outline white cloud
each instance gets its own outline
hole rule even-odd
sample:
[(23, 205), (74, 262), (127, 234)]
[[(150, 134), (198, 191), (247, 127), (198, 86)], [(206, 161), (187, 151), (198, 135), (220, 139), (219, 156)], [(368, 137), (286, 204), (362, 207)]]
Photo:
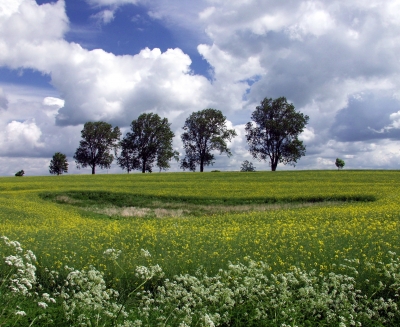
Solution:
[(299, 8), (299, 12), (296, 18), (297, 22), (288, 27), (288, 30), (291, 37), (297, 39), (302, 40), (305, 35), (310, 34), (318, 37), (332, 30), (335, 26), (334, 20), (331, 16), (327, 11), (323, 9), (323, 5), (321, 3), (308, 1), (309, 2), (303, 2)]
[(140, 0), (86, 0), (86, 2), (92, 5), (97, 6), (118, 6), (126, 4), (136, 4), (140, 2)]
[[(43, 40), (55, 40), (63, 37), (68, 28), (68, 19), (65, 12), (65, 4), (63, 0), (54, 3), (39, 5), (34, 0), (7, 0), (0, 3), (0, 11), (3, 15), (0, 15), (0, 49), (5, 50), (13, 51), (8, 47), (21, 45), (27, 42), (31, 44), (43, 42)], [(8, 51), (6, 53), (0, 54), (0, 58), (11, 54)], [(8, 1), (13, 1), (14, 3), (11, 7)]]
[(36, 124), (34, 120), (30, 120), (22, 122), (16, 121), (12, 121), (6, 125), (2, 132), (1, 141), (1, 153), (4, 155), (8, 155), (12, 154), (17, 155), (24, 151), (26, 153), (39, 150), (44, 147), (44, 143), (40, 141), (41, 133), (42, 135), (40, 128)]
[(299, 139), (305, 142), (306, 143), (314, 140), (315, 138), (315, 133), (313, 128), (312, 127), (310, 128), (305, 128), (303, 132), (299, 135)]
[(199, 18), (202, 20), (209, 18), (215, 11), (216, 8), (213, 5), (212, 7), (208, 7), (199, 13)]
[(105, 9), (92, 16), (92, 18), (96, 19), (99, 23), (106, 24), (107, 24), (114, 20), (115, 17), (114, 12), (113, 10)]
[(43, 104), (47, 106), (55, 106), (59, 108), (63, 107), (65, 103), (66, 102), (62, 99), (53, 97), (45, 97), (43, 100)]

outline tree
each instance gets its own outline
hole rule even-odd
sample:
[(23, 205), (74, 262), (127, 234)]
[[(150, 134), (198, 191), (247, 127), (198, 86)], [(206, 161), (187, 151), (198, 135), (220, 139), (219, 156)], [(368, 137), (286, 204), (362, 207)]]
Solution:
[(86, 122), (83, 129), (81, 132), (82, 139), (79, 147), (76, 151), (73, 158), (75, 159), (78, 168), (83, 167), (84, 168), (88, 166), (92, 168), (92, 174), (95, 174), (95, 170), (96, 166), (109, 169), (114, 157), (110, 152), (113, 148), (116, 153), (121, 133), (118, 127), (112, 128), (112, 126), (105, 122), (100, 121), (98, 122)]
[(25, 173), (24, 170), (22, 170), (18, 171), (16, 174), (15, 172), (15, 176), (20, 177), (24, 176)]
[(340, 158), (336, 158), (335, 164), (339, 171), (341, 169), (345, 166), (345, 162), (341, 159)]
[(246, 160), (242, 163), (240, 171), (243, 172), (255, 172), (255, 168), (252, 163), (247, 160)]
[(68, 164), (67, 160), (66, 155), (59, 152), (56, 152), (53, 156), (49, 166), (49, 170), (50, 174), (55, 174), (59, 175), (68, 172)]
[(217, 149), (221, 154), (225, 152), (228, 156), (228, 157), (232, 155), (229, 148), (227, 146), (226, 141), (230, 141), (237, 135), (234, 129), (227, 129), (226, 124), (226, 117), (218, 110), (209, 108), (204, 110), (192, 113), (186, 120), (183, 128), (185, 132), (181, 136), (185, 153), (185, 158), (181, 160), (181, 169), (188, 169), (192, 171), (196, 171), (196, 165), (200, 165), (200, 172), (203, 172), (205, 165), (209, 165), (214, 163), (214, 155), (210, 152)]
[(121, 154), (117, 159), (119, 166), (129, 172), (134, 169), (141, 170), (143, 174), (147, 171), (152, 172), (154, 164), (161, 170), (166, 170), (170, 167), (169, 162), (172, 158), (179, 160), (178, 156), (178, 152), (173, 150), (172, 145), (172, 141), (174, 134), (171, 130), (167, 118), (162, 119), (159, 115), (151, 113), (146, 113), (139, 116), (137, 120), (132, 120), (131, 127), (132, 132), (128, 133), (120, 143), (121, 149)]
[(265, 98), (252, 114), (251, 118), (255, 123), (254, 127), (251, 121), (245, 126), (247, 142), (249, 146), (249, 150), (253, 157), (263, 161), (269, 160), (272, 172), (276, 170), (278, 163), (289, 164), (294, 166), (301, 157), (305, 155), (305, 147), (302, 141), (298, 140), (298, 135), (302, 132), (309, 119), (307, 115), (295, 111), (294, 105), (288, 103), (285, 97), (281, 97), (276, 99), (271, 99)]

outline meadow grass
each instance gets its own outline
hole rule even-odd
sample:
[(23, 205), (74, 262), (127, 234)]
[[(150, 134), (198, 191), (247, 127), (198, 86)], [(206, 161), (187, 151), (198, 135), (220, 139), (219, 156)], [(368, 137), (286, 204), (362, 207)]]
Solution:
[[(92, 266), (102, 271), (107, 285), (125, 294), (142, 283), (135, 270), (138, 265), (161, 266), (166, 279), (181, 274), (194, 275), (200, 268), (210, 276), (230, 268), (230, 264), (251, 260), (268, 264), (268, 272), (277, 275), (298, 269), (324, 276), (330, 273), (341, 274), (349, 270), (343, 264), (350, 258), (358, 273), (354, 277), (362, 291), (370, 296), (377, 291), (364, 282), (367, 278), (371, 286), (378, 283), (382, 276), (371, 268), (374, 264), (388, 264), (392, 258), (388, 251), (400, 253), (399, 219), (400, 215), (399, 193), (400, 171), (289, 171), (249, 173), (223, 172), (217, 174), (181, 173), (105, 175), (89, 175), (7, 178), (0, 178), (0, 234), (18, 241), (36, 254), (36, 264), (39, 275), (46, 276), (46, 271), (58, 270), (62, 281), (69, 273), (65, 266), (89, 270)], [(104, 259), (103, 253), (108, 249), (122, 250), (117, 262)], [(160, 285), (160, 280), (146, 282), (146, 290)], [(153, 256), (145, 257), (140, 255), (142, 249), (148, 250)]]

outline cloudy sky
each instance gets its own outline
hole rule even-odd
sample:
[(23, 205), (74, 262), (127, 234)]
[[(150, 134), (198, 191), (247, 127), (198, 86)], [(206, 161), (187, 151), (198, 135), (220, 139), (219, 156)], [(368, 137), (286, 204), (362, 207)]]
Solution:
[[(72, 157), (79, 143), (81, 130), (85, 122), (103, 120), (120, 127), (124, 134), (128, 131), (130, 122), (144, 112), (152, 112), (168, 118), (175, 133), (174, 146), (182, 153), (180, 135), (184, 121), (192, 112), (211, 107), (221, 110), (238, 135), (230, 145), (233, 153), (232, 158), (216, 155), (215, 165), (206, 169), (238, 170), (243, 160), (251, 160), (258, 170), (269, 170), (268, 163), (253, 160), (247, 150), (244, 128), (255, 108), (263, 98), (286, 97), (297, 109), (311, 117), (302, 137), (308, 151), (295, 168), (279, 165), (277, 169), (335, 169), (334, 162), (337, 157), (344, 159), (347, 169), (397, 169), (400, 165), (400, 22), (400, 0), (323, 0), (319, 1), (287, 0), (94, 0), (0, 0), (0, 175), (9, 176), (23, 168), (27, 175), (47, 175), (50, 158), (56, 151), (66, 153), (70, 164), (70, 173), (91, 173), (89, 168), (78, 171)], [(111, 172), (123, 172), (114, 163)], [(178, 171), (178, 164), (172, 164), (172, 171)]]

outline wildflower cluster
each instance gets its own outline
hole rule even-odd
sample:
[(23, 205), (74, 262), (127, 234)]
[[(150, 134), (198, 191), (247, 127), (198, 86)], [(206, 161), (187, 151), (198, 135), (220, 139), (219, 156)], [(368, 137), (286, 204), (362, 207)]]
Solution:
[(31, 250), (23, 250), (19, 242), (10, 240), (6, 237), (2, 235), (1, 239), (5, 248), (9, 255), (4, 256), (5, 269), (2, 271), (3, 275), (0, 275), (0, 297), (2, 302), (0, 318), (0, 326), (14, 323), (15, 324), (22, 318), (27, 316), (26, 310), (31, 306), (35, 306), (41, 314), (33, 318), (33, 320), (46, 318), (44, 311), (48, 306), (48, 303), (55, 303), (55, 299), (46, 293), (40, 294), (42, 286), (37, 282), (36, 269), (36, 257)]
[[(49, 325), (56, 318), (59, 325), (84, 327), (113, 325), (119, 327), (160, 326), (178, 326), (182, 327), (197, 326), (273, 326), (362, 326), (375, 325), (396, 326), (400, 319), (399, 301), (400, 285), (400, 258), (394, 252), (390, 253), (391, 259), (389, 263), (363, 263), (378, 276), (377, 283), (372, 283), (368, 280), (364, 281), (374, 293), (366, 294), (360, 289), (365, 286), (356, 281), (359, 259), (349, 260), (340, 267), (343, 273), (309, 271), (293, 266), (289, 272), (281, 273), (274, 273), (268, 264), (247, 259), (245, 263), (230, 264), (227, 269), (221, 269), (213, 276), (209, 276), (204, 268), (200, 267), (195, 275), (183, 274), (162, 280), (163, 272), (159, 265), (147, 266), (137, 266), (136, 275), (144, 281), (123, 300), (115, 289), (108, 287), (104, 279), (104, 274), (95, 268), (77, 270), (67, 266), (68, 275), (61, 285), (55, 285), (53, 294), (38, 291), (42, 288), (37, 282), (34, 254), (30, 251), (24, 251), (18, 242), (13, 242), (3, 237), (4, 242), (14, 253), (3, 258), (5, 264), (12, 268), (9, 274), (2, 277), (0, 291), (4, 301), (1, 307), (0, 324), (15, 324), (21, 319), (30, 319), (32, 325), (36, 319), (41, 319)], [(52, 316), (44, 314), (29, 317), (29, 311), (23, 310), (22, 305), (36, 304), (37, 310), (46, 310), (51, 306), (57, 314)], [(158, 278), (158, 287), (154, 289), (143, 288), (144, 284), (152, 278)], [(146, 257), (151, 254), (145, 250), (141, 250)], [(105, 251), (112, 255), (119, 251)], [(56, 272), (51, 272), (50, 276), (57, 276)]]
[(101, 272), (92, 267), (88, 270), (76, 270), (72, 268), (66, 267), (70, 272), (67, 277), (61, 292), (60, 296), (65, 313), (66, 320), (76, 325), (83, 326), (94, 326), (103, 325), (104, 321), (117, 318), (118, 312), (125, 316), (126, 314), (121, 305), (117, 303), (119, 295), (119, 293), (113, 289), (107, 287)]
[[(395, 326), (400, 316), (398, 305), (399, 257), (388, 265), (380, 265), (385, 274), (391, 273), (391, 281), (383, 288), (387, 291), (397, 287), (394, 298), (368, 297), (358, 289), (354, 276), (331, 273), (325, 275), (317, 274), (315, 270), (307, 272), (295, 267), (290, 272), (274, 275), (267, 264), (250, 260), (247, 264), (231, 264), (227, 270), (222, 270), (212, 278), (200, 272), (195, 276), (185, 275), (176, 276), (173, 280), (166, 280), (163, 285), (159, 286), (156, 293), (146, 291), (142, 292), (138, 313), (145, 325), (170, 326), (243, 326), (286, 326), (322, 325), (331, 326), (363, 326), (369, 323)], [(356, 273), (354, 269), (349, 270)]]

